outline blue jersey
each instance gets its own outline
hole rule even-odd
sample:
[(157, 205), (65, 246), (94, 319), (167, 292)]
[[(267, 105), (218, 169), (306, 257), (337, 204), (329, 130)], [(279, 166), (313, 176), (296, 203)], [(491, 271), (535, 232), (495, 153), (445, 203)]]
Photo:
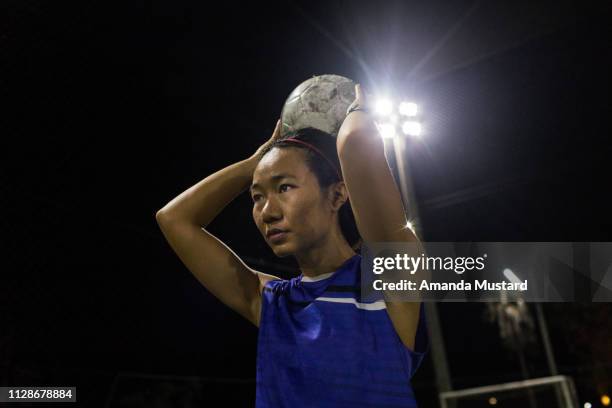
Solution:
[(287, 280), (273, 280), (267, 283), (263, 289), (257, 355), (256, 408), (347, 407), (393, 407), (417, 407), (410, 380), (423, 359), (428, 344), (422, 303), (414, 351), (408, 349), (401, 341), (387, 313), (383, 299), (364, 303), (360, 297), (361, 267), (361, 256), (356, 254), (335, 271), (315, 278), (300, 276)]

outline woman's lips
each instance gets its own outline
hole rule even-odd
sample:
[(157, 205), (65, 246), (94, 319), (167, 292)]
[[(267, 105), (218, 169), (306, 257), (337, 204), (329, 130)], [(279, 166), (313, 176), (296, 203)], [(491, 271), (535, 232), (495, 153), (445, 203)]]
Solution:
[(268, 236), (268, 240), (274, 243), (279, 242), (285, 239), (288, 233), (287, 231), (283, 232), (278, 232)]

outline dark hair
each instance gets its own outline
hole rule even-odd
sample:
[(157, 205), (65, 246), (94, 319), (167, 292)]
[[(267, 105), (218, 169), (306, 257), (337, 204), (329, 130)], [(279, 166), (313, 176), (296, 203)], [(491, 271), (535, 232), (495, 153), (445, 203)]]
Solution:
[[(308, 167), (315, 175), (322, 191), (334, 183), (342, 180), (338, 177), (341, 169), (336, 147), (336, 139), (331, 135), (318, 129), (312, 128), (305, 128), (294, 132), (290, 132), (282, 138), (269, 145), (262, 153), (261, 157), (274, 148), (294, 147), (303, 149), (306, 153), (306, 163)], [(342, 205), (339, 211), (339, 222), (342, 233), (348, 243), (355, 251), (359, 252), (362, 241), (358, 231), (354, 215), (349, 200)], [(303, 141), (312, 145), (319, 150), (334, 164), (335, 168), (332, 168), (330, 164), (316, 152), (304, 145), (284, 140), (289, 137)]]

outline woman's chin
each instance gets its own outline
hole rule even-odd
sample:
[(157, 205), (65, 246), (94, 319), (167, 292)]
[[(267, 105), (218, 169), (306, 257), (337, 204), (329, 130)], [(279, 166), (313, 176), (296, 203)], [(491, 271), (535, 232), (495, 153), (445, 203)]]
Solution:
[(280, 245), (272, 245), (271, 248), (274, 253), (277, 257), (284, 257), (292, 255), (294, 253), (293, 249), (290, 245), (284, 244)]

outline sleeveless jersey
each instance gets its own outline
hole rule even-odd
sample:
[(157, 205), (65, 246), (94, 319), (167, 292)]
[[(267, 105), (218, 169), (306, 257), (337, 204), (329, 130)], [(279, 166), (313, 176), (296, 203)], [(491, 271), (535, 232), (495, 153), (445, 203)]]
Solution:
[(335, 271), (315, 278), (300, 276), (287, 280), (275, 280), (267, 282), (263, 290), (257, 352), (256, 408), (347, 407), (353, 408), (364, 407), (381, 408), (385, 407), (408, 408), (417, 406), (410, 380), (422, 361), (428, 346), (422, 303), (414, 351), (405, 347), (396, 332), (388, 315), (381, 292), (379, 300), (364, 303), (360, 297), (361, 267), (361, 256), (356, 254)]

